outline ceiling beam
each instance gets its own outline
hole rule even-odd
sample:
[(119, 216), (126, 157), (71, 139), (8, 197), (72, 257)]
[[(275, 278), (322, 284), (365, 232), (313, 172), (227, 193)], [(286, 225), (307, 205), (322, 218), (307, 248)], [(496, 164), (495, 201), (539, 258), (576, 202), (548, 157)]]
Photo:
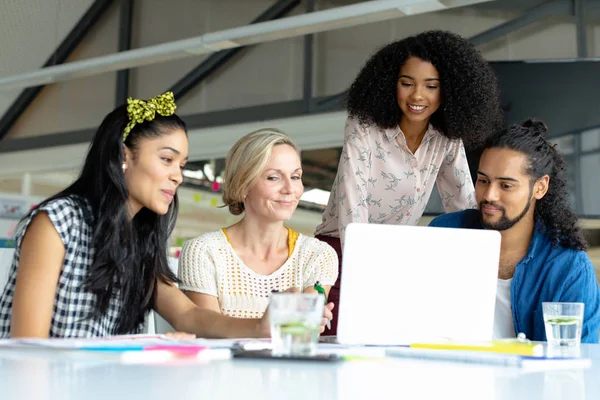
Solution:
[[(172, 86), (169, 90), (173, 92), (176, 99), (180, 99), (184, 96), (201, 82), (207, 78), (213, 73), (219, 69), (244, 48), (238, 47), (220, 51), (211, 55)], [(297, 6), (301, 0), (279, 0), (251, 22), (251, 24), (255, 24), (280, 18), (286, 15)]]
[(584, 58), (588, 57), (588, 49), (587, 26), (587, 0), (572, 0), (573, 2), (574, 13), (576, 20), (577, 41), (578, 55), (579, 58)]
[[(120, 0), (121, 2), (119, 21), (118, 52), (126, 51), (131, 49), (132, 28), (133, 8), (133, 0)], [(115, 105), (118, 106), (125, 103), (129, 93), (129, 69), (125, 69), (117, 72), (116, 95)]]
[[(114, 0), (96, 0), (90, 7), (47, 60), (44, 64), (42, 68), (49, 68), (58, 64), (63, 64), (85, 37), (86, 35), (107, 10)], [(14, 124), (23, 113), (38, 95), (44, 86), (40, 85), (29, 87), (22, 91), (0, 120), (0, 143)]]
[(505, 36), (510, 33), (543, 19), (553, 16), (562, 15), (572, 15), (573, 11), (573, 7), (572, 0), (550, 0), (529, 10), (520, 16), (478, 34), (469, 39), (476, 47), (490, 42)]
[[(341, 146), (343, 141), (343, 126), (347, 116), (345, 111), (329, 113), (311, 114), (308, 118), (305, 114), (299, 116), (230, 124), (225, 126), (214, 126), (200, 129), (192, 128), (188, 129), (189, 147), (189, 160), (200, 160), (220, 158), (225, 157), (232, 144), (248, 133), (269, 126), (275, 126), (287, 133), (291, 138), (303, 151), (336, 147)], [(28, 172), (46, 172), (50, 170), (79, 169), (90, 146), (89, 141), (70, 145), (64, 144), (54, 146), (2, 153), (0, 157), (0, 177)], [(299, 100), (299, 109), (303, 109), (303, 102)], [(43, 136), (35, 138), (38, 142), (44, 140)]]
[(28, 72), (4, 77), (0, 77), (0, 91), (59, 82), (146, 65), (217, 52), (222, 50), (306, 35), (307, 34), (329, 31), (409, 16), (483, 3), (492, 0), (376, 0), (325, 10), (209, 33), (195, 37), (72, 62)]

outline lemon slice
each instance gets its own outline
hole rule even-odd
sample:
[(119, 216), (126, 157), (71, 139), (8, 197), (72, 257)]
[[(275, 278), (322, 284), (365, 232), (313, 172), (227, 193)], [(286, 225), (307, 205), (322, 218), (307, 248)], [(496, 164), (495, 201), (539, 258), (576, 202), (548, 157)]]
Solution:
[(317, 330), (319, 328), (304, 322), (292, 322), (290, 323), (285, 323), (280, 325), (280, 330), (282, 334), (287, 334), (295, 336), (302, 335)]
[(562, 317), (564, 318), (556, 318), (548, 319), (547, 322), (553, 324), (555, 324), (564, 325), (577, 323), (580, 320), (577, 318)]

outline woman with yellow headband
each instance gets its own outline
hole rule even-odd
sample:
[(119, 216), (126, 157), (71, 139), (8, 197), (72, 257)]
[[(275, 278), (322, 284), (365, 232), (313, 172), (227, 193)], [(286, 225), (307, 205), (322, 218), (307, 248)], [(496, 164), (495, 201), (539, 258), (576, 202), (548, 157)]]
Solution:
[(268, 321), (264, 318), (260, 320), (246, 320), (227, 317), (217, 312), (197, 308), (174, 284), (176, 278), (169, 268), (167, 258), (167, 240), (174, 226), (178, 210), (177, 189), (182, 182), (182, 169), (187, 161), (188, 145), (186, 125), (174, 112), (176, 106), (171, 92), (146, 101), (132, 99), (106, 116), (96, 133), (79, 177), (71, 186), (41, 203), (22, 220), (16, 236), (16, 249), (7, 284), (0, 296), (0, 337), (98, 337), (141, 332), (146, 314), (153, 308), (178, 330), (206, 337), (255, 337), (268, 336)]

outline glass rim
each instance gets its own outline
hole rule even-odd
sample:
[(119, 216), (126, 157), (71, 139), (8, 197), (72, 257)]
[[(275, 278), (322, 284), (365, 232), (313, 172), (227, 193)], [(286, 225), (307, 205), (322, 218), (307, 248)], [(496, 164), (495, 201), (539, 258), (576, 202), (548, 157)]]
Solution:
[(552, 305), (580, 305), (584, 306), (586, 304), (583, 302), (542, 302), (542, 305), (547, 305), (545, 304)]

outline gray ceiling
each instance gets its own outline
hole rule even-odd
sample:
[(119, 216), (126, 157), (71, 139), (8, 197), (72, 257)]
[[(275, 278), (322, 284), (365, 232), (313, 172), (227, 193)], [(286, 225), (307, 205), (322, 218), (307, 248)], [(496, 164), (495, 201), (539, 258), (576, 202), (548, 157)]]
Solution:
[[(0, 77), (33, 70), (40, 68), (92, 4), (94, 0), (0, 0), (0, 52), (2, 59), (0, 66)], [(476, 9), (525, 11), (548, 0), (497, 0), (475, 6)], [(0, 117), (4, 114), (20, 92), (18, 89), (13, 91), (0, 91)], [(340, 6), (360, 2), (359, 0), (315, 0), (317, 8), (321, 6)], [(588, 0), (588, 4), (599, 3), (598, 0)], [(115, 0), (115, 10), (118, 10), (118, 0)], [(241, 0), (221, 0), (233, 2)]]
[[(0, 66), (0, 76), (5, 76), (32, 70), (40, 68), (94, 1), (90, 0), (0, 0), (0, 52), (2, 59)], [(0, 91), (0, 116), (4, 113), (20, 92), (20, 90), (13, 91)]]

